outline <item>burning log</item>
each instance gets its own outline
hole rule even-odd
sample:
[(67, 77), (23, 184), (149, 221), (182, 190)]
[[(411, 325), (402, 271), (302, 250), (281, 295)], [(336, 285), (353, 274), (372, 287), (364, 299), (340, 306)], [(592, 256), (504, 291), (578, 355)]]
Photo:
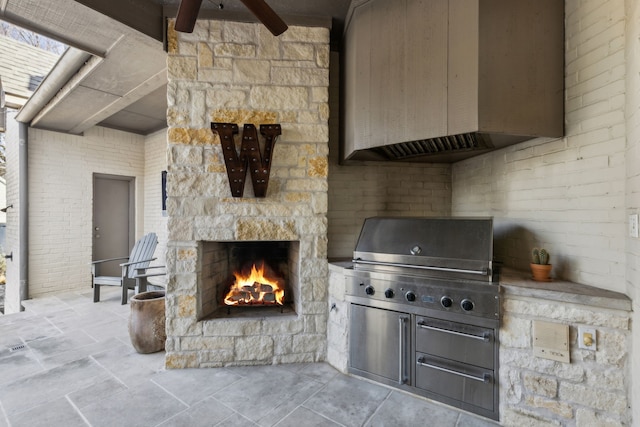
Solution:
[(272, 293), (273, 291), (273, 287), (267, 284), (260, 284), (259, 288), (259, 292), (266, 293)]
[(240, 272), (234, 272), (235, 281), (230, 290), (225, 297), (224, 302), (227, 305), (284, 305), (284, 284), (282, 279), (262, 263), (259, 269), (253, 263), (251, 270), (247, 275)]
[(266, 293), (265, 295), (264, 293), (263, 299), (265, 302), (266, 303), (275, 303), (276, 299), (275, 294), (271, 293)]

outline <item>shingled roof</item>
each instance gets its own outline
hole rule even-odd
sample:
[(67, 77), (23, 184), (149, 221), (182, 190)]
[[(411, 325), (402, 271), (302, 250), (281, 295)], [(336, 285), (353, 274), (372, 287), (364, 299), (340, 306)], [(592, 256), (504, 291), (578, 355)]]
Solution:
[(6, 96), (6, 106), (12, 108), (20, 108), (32, 94), (59, 59), (59, 55), (45, 50), (22, 43), (8, 37), (0, 36), (0, 76)]

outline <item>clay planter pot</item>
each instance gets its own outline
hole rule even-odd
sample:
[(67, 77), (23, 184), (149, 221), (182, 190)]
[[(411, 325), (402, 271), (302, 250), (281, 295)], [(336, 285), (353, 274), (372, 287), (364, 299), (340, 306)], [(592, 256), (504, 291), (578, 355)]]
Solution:
[(550, 277), (550, 272), (552, 268), (552, 264), (535, 264), (531, 263), (530, 266), (533, 278), (533, 280), (543, 282), (549, 282), (553, 280)]
[(149, 292), (143, 292), (135, 295), (130, 299), (131, 312), (129, 320), (129, 333), (132, 344), (136, 351), (143, 354), (152, 353), (164, 350), (166, 338), (165, 325), (165, 291), (151, 291)]

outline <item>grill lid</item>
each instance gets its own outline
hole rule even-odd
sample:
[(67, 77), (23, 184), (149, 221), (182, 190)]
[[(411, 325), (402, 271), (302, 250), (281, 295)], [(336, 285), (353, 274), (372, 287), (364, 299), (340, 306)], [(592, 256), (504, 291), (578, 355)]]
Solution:
[(365, 219), (354, 253), (354, 268), (372, 268), (381, 267), (413, 269), (423, 274), (449, 277), (455, 275), (467, 277), (478, 280), (491, 280), (493, 252), (493, 218), (420, 218), (398, 217), (375, 217)]

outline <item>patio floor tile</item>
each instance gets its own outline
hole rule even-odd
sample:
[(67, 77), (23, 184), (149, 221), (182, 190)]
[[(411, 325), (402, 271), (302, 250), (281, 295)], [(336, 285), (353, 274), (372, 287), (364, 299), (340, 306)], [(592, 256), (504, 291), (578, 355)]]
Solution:
[[(340, 373), (326, 363), (177, 370), (164, 370), (164, 353), (138, 354), (130, 344), (127, 327), (130, 305), (120, 305), (120, 288), (103, 288), (100, 302), (93, 304), (91, 291), (63, 294), (24, 302), (28, 311), (0, 317), (0, 427), (39, 426), (55, 427), (94, 426), (194, 427), (205, 426), (232, 427), (318, 427), (385, 426), (402, 427), (427, 426), (429, 420), (438, 419), (437, 427), (490, 427), (497, 423), (434, 402)], [(11, 346), (24, 346), (11, 352)], [(399, 414), (398, 406), (405, 408)]]

